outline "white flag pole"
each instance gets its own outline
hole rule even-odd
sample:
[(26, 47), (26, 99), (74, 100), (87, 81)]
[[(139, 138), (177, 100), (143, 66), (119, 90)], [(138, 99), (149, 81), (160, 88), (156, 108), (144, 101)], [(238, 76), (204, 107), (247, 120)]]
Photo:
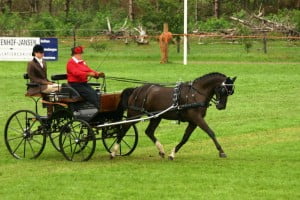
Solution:
[(183, 63), (185, 65), (187, 65), (187, 11), (188, 13), (187, 5), (187, 1), (189, 0), (184, 0), (184, 53), (183, 58), (184, 56)]

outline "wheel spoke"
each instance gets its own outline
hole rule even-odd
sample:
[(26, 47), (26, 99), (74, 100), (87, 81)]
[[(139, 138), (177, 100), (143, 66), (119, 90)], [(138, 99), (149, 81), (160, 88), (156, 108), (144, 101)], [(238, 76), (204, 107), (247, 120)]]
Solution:
[(25, 141), (24, 144), (24, 149), (23, 154), (24, 156), (23, 157), (24, 159), (26, 155), (25, 151), (26, 153), (26, 139), (23, 141)]
[(11, 129), (18, 133), (23, 134), (23, 128), (22, 131), (20, 131), (16, 129), (13, 127), (9, 127), (9, 129)]
[(34, 126), (32, 125), (36, 125), (34, 124), (38, 121), (36, 120), (34, 121), (33, 122), (30, 126), (28, 130), (32, 130), (30, 129)]
[(42, 145), (43, 145), (40, 141), (36, 141), (38, 140), (32, 138), (32, 142), (33, 140), (34, 142), (39, 144)]
[(66, 147), (70, 147), (70, 151), (72, 152), (72, 145), (76, 143), (75, 142), (73, 143), (72, 144), (72, 140), (69, 136), (69, 145)]
[(133, 148), (123, 139), (122, 138), (122, 142), (126, 144), (129, 149)]
[[(57, 139), (59, 136), (59, 134), (55, 135), (57, 136), (52, 137), (53, 140)], [(53, 135), (53, 134), (54, 133), (50, 134)]]
[[(74, 133), (76, 139), (76, 132), (75, 128), (77, 128), (73, 126), (71, 128), (73, 133)], [(72, 134), (72, 136), (73, 136), (73, 135)]]
[(10, 141), (21, 138), (24, 136), (19, 136), (17, 137), (8, 139), (7, 141)]
[(28, 142), (30, 147), (33, 154), (34, 156), (35, 154), (35, 152), (29, 140)]
[(19, 125), (22, 130), (24, 130), (21, 124), (17, 115), (14, 117), (16, 118)]
[(12, 153), (14, 154), (18, 149), (21, 145), (25, 139), (23, 138), (17, 146), (16, 148)]
[(133, 134), (127, 134), (124, 136), (129, 137), (135, 137), (135, 135)]
[(77, 153), (81, 153), (81, 157), (84, 161), (85, 157), (85, 153), (84, 149), (88, 146), (84, 145), (85, 146), (80, 145), (82, 143), (79, 143), (80, 148), (80, 151)]
[(113, 142), (108, 149), (110, 150), (116, 142), (117, 141), (117, 137)]
[[(70, 143), (68, 145), (64, 146), (63, 147), (63, 148), (67, 148), (70, 147), (72, 149), (72, 145), (76, 144), (76, 142), (74, 142), (72, 143), (70, 138)], [(72, 150), (71, 150), (71, 151), (72, 151)]]
[(73, 151), (71, 156), (71, 160), (73, 160), (74, 155), (76, 151), (76, 149), (78, 145), (76, 142), (74, 149), (74, 151)]
[(63, 138), (62, 145), (63, 146), (66, 140), (67, 136), (66, 136)]

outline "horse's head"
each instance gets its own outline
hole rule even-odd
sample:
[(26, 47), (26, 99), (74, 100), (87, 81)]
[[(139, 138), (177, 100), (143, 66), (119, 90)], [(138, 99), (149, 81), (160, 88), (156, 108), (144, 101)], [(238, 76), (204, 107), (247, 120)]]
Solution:
[(221, 83), (221, 85), (220, 85), (215, 88), (216, 102), (216, 107), (218, 110), (222, 110), (226, 108), (226, 107), (228, 96), (233, 95), (234, 91), (234, 83), (236, 79), (236, 77), (233, 77), (232, 79), (229, 77), (227, 77), (226, 80)]

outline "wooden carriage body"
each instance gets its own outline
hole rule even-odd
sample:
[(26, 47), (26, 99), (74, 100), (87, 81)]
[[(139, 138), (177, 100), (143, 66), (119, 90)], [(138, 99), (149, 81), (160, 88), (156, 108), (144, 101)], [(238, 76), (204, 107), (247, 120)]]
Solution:
[(121, 93), (103, 93), (105, 94), (101, 94), (100, 99), (100, 112), (109, 112), (117, 110), (119, 103), (120, 103)]

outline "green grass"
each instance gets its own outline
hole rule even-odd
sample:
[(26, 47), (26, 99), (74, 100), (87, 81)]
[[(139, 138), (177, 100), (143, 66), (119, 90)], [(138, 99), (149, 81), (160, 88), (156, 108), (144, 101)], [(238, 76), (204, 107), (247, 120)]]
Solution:
[[(0, 103), (1, 107), (0, 112), (0, 199), (141, 199), (300, 199), (300, 102), (299, 82), (300, 78), (300, 42), (269, 41), (268, 54), (263, 54), (260, 41), (256, 41), (248, 55), (241, 44), (210, 44), (198, 45), (196, 41), (191, 42), (191, 50), (187, 67), (182, 65), (182, 55), (177, 53), (174, 45), (170, 46), (170, 64), (159, 65), (159, 50), (157, 42), (153, 42), (148, 46), (125, 45), (120, 41), (113, 42), (105, 41), (109, 50), (98, 53), (90, 48), (86, 49), (85, 58), (91, 67), (96, 68), (102, 63), (99, 69), (104, 71), (107, 76), (125, 77), (160, 82), (175, 82), (181, 80), (192, 80), (207, 73), (217, 71), (230, 76), (237, 76), (235, 95), (230, 97), (225, 111), (219, 111), (213, 106), (208, 109), (206, 120), (215, 132), (220, 143), (229, 157), (221, 160), (213, 143), (202, 130), (197, 129), (176, 156), (174, 161), (159, 158), (156, 148), (144, 134), (147, 122), (138, 123), (139, 137), (139, 145), (130, 157), (119, 157), (110, 161), (101, 141), (97, 141), (97, 150), (90, 161), (82, 163), (67, 162), (48, 142), (43, 154), (37, 160), (16, 160), (8, 153), (3, 140), (3, 132), (6, 120), (15, 111), (21, 109), (34, 109), (33, 102), (24, 96), (26, 82), (21, 78), (26, 68), (26, 62), (0, 62)], [(168, 153), (180, 140), (186, 124), (177, 125), (172, 121), (163, 121), (158, 128), (156, 134)], [(69, 41), (60, 41), (59, 62), (48, 62), (48, 74), (64, 73), (66, 63), (69, 58)], [(116, 82), (107, 80), (108, 91), (120, 91), (125, 88), (135, 86), (135, 84)], [(85, 46), (89, 46), (88, 42), (81, 41)]]

